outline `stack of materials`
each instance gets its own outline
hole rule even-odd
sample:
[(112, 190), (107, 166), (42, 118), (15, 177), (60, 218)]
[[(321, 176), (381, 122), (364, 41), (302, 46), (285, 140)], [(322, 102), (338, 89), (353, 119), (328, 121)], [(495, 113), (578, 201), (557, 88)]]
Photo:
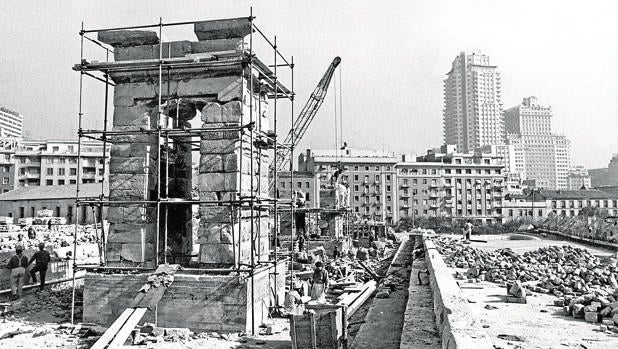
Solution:
[(596, 292), (588, 293), (577, 297), (565, 296), (561, 297), (555, 301), (555, 305), (563, 307), (564, 315), (576, 318), (585, 319), (585, 321), (593, 323), (601, 323), (601, 330), (611, 330), (618, 333), (618, 300), (618, 288), (616, 288), (612, 294), (608, 296), (603, 296)]

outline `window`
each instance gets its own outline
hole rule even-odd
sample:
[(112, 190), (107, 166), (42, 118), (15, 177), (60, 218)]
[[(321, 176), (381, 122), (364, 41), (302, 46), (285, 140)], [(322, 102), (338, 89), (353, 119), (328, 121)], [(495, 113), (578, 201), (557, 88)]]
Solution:
[(354, 176), (354, 180), (357, 181), (359, 180), (359, 177), (356, 173)]
[(412, 183), (413, 185), (417, 185), (418, 183), (418, 181), (415, 177), (413, 180), (412, 178)]
[(302, 188), (302, 182), (297, 182), (297, 188)]
[(58, 152), (59, 150), (59, 146), (53, 146), (52, 148), (52, 152)]
[(369, 171), (369, 166), (365, 166), (365, 171)]
[(3, 173), (9, 172), (9, 167), (7, 166), (3, 166), (3, 171), (1, 172), (5, 172)]
[(72, 179), (68, 182), (71, 184), (76, 184), (76, 180)]
[(359, 170), (359, 166), (354, 166), (354, 171), (358, 171)]
[(65, 180), (58, 180), (58, 185), (65, 185)]
[(355, 202), (359, 202), (359, 196), (354, 196), (354, 200)]
[(47, 168), (47, 175), (53, 175), (53, 168)]
[(357, 192), (359, 191), (359, 186), (357, 185), (354, 186), (354, 191)]
[(73, 176), (77, 175), (77, 169), (75, 168), (70, 168), (70, 175)]
[(380, 167), (379, 166), (375, 166), (375, 171), (380, 171)]
[(24, 218), (25, 216), (25, 207), (20, 207), (19, 212), (20, 212), (19, 214), (19, 218)]
[(403, 185), (408, 185), (408, 180), (407, 179), (403, 179)]
[(391, 202), (392, 199), (390, 195), (389, 194), (386, 198), (387, 202)]
[(445, 173), (447, 174), (451, 174), (451, 169), (445, 169)]
[(389, 185), (386, 186), (386, 191), (391, 191), (391, 186)]
[(48, 164), (52, 164), (54, 162), (53, 159), (54, 158), (46, 158), (46, 163)]
[(389, 181), (391, 180), (391, 176), (390, 175), (386, 175), (386, 180)]
[(432, 169), (431, 172), (432, 176), (433, 175), (437, 174), (437, 170), (436, 169)]
[(309, 188), (310, 186), (309, 182), (305, 182), (305, 188)]
[(281, 182), (281, 184), (280, 182), (281, 188), (285, 188), (285, 182)]
[(375, 175), (375, 181), (379, 181), (380, 180), (380, 176), (379, 175)]
[(456, 169), (456, 174), (461, 174), (461, 172), (462, 174), (461, 169)]
[(65, 164), (66, 162), (66, 158), (59, 158), (59, 163), (61, 164)]
[(305, 199), (306, 201), (310, 201), (310, 195), (307, 191), (307, 193), (305, 193)]
[(424, 178), (423, 180), (423, 184), (427, 184), (427, 179)]
[(355, 212), (358, 213), (359, 213), (359, 207), (355, 207)]
[(471, 174), (471, 169), (466, 169), (465, 172), (467, 174)]
[(9, 185), (9, 177), (3, 177), (3, 184), (7, 185), (8, 183)]
[(53, 185), (53, 180), (46, 180), (46, 185)]
[(69, 164), (75, 164), (77, 163), (77, 159), (75, 158), (70, 158), (69, 160)]

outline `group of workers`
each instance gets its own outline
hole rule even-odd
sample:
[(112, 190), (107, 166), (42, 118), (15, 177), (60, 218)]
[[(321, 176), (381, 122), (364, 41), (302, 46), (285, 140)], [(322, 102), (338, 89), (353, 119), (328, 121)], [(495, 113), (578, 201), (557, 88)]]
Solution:
[(15, 300), (21, 298), (27, 269), (34, 261), (37, 264), (29, 271), (33, 282), (37, 282), (36, 274), (38, 271), (40, 280), (39, 288), (41, 291), (44, 289), (47, 269), (51, 258), (49, 252), (45, 250), (45, 242), (40, 242), (38, 246), (40, 251), (35, 252), (30, 259), (23, 254), (24, 248), (22, 244), (17, 244), (15, 248), (15, 255), (10, 258), (7, 267), (10, 271), (11, 300)]

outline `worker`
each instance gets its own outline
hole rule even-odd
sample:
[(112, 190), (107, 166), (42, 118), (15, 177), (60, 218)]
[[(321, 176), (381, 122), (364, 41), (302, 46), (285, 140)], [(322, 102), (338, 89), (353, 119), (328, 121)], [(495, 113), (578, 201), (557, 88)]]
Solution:
[(469, 243), (471, 238), (472, 232), (472, 228), (473, 226), (470, 220), (468, 220), (464, 225), (464, 239), (466, 243)]
[(28, 237), (31, 241), (32, 240), (36, 239), (36, 232), (32, 226), (31, 225), (28, 229)]
[(36, 266), (31, 269), (30, 272), (33, 282), (37, 282), (36, 273), (38, 270), (40, 278), (40, 284), (39, 288), (41, 291), (44, 289), (46, 277), (46, 273), (50, 260), (50, 256), (49, 252), (45, 250), (45, 243), (40, 241), (39, 245), (39, 250), (32, 256), (28, 264), (29, 265), (34, 261), (36, 261)]
[(50, 218), (48, 221), (48, 230), (51, 231), (52, 229), (52, 221)]
[(335, 246), (333, 253), (333, 259), (338, 259), (341, 255), (340, 251), (339, 251), (337, 246)]
[(304, 234), (299, 234), (298, 239), (298, 246), (299, 252), (300, 252), (304, 251), (305, 245), (305, 239)]
[(284, 312), (289, 315), (298, 315), (302, 314), (301, 307), (299, 307), (302, 303), (302, 299), (300, 293), (301, 286), (299, 282), (294, 282), (290, 291), (286, 295), (284, 303)]
[(28, 258), (22, 254), (23, 250), (22, 246), (18, 244), (15, 248), (16, 254), (9, 260), (8, 267), (11, 271), (10, 280), (12, 296), (11, 300), (21, 298), (22, 293), (22, 289), (24, 282), (25, 271), (28, 265)]
[(314, 271), (312, 279), (312, 284), (311, 299), (320, 302), (325, 302), (325, 292), (328, 287), (329, 279), (328, 272), (325, 270), (322, 262), (318, 261), (315, 265), (316, 269)]

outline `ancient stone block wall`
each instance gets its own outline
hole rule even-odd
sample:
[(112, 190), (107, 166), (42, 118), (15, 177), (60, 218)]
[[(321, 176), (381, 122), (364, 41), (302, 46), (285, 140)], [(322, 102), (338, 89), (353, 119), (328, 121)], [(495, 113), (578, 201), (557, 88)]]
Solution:
[[(163, 58), (188, 57), (197, 60), (212, 57), (217, 54), (239, 56), (236, 62), (214, 68), (176, 68), (165, 71), (160, 82), (158, 69), (110, 73), (115, 84), (114, 99), (113, 131), (154, 130), (158, 127), (190, 128), (189, 120), (200, 116), (204, 128), (227, 128), (227, 130), (206, 131), (201, 134), (198, 182), (200, 200), (214, 202), (200, 204), (200, 225), (198, 231), (199, 263), (218, 266), (250, 263), (252, 255), (255, 261), (266, 260), (269, 249), (268, 231), (271, 225), (268, 212), (256, 206), (252, 209), (232, 204), (237, 200), (250, 196), (268, 197), (268, 157), (251, 146), (251, 138), (246, 129), (241, 132), (240, 127), (249, 123), (251, 114), (256, 127), (268, 130), (267, 101), (259, 91), (256, 77), (249, 74), (242, 62), (243, 39), (249, 33), (251, 26), (248, 20), (198, 22), (194, 28), (199, 42), (181, 41), (165, 43), (161, 46)], [(163, 154), (167, 154), (169, 181), (164, 180), (165, 168), (161, 168), (161, 179), (158, 175), (159, 152), (156, 134), (131, 134), (111, 136), (110, 192), (109, 231), (106, 257), (108, 265), (142, 264), (153, 266), (157, 252), (161, 261), (163, 254), (187, 254), (191, 252), (193, 240), (191, 234), (191, 206), (175, 204), (168, 210), (168, 251), (163, 251), (163, 233), (165, 226), (159, 226), (160, 249), (155, 252), (156, 232), (156, 206), (140, 204), (113, 204), (114, 201), (158, 200), (157, 187), (161, 180), (161, 197), (168, 188), (170, 198), (191, 199), (191, 150), (188, 137), (181, 139), (176, 138)], [(159, 39), (153, 31), (100, 31), (98, 39), (113, 46), (115, 61), (150, 61), (159, 59)], [(159, 110), (159, 97), (163, 107)], [(247, 81), (255, 81), (254, 86)]]

